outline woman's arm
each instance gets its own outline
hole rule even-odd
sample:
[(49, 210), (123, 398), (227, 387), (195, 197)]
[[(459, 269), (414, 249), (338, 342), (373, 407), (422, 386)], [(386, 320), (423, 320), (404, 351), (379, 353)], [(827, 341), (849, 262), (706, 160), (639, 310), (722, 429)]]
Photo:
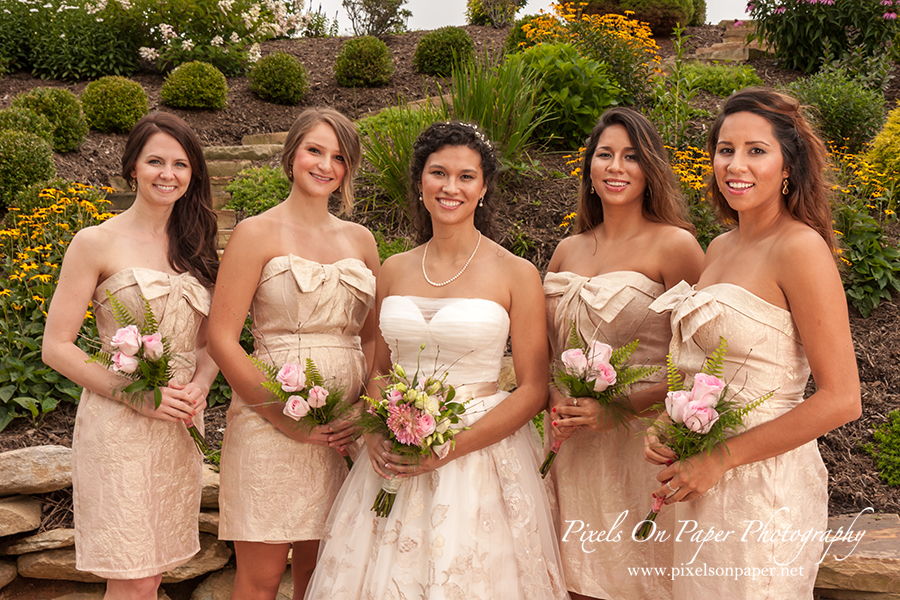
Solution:
[[(838, 271), (824, 241), (812, 230), (795, 231), (780, 243), (771, 261), (775, 272), (775, 281), (784, 293), (790, 307), (817, 387), (817, 392), (781, 416), (751, 429), (728, 440), (727, 450), (721, 445), (709, 456), (704, 455), (687, 462), (678, 462), (658, 473), (658, 481), (670, 481), (671, 487), (683, 488), (672, 497), (674, 501), (689, 500), (707, 491), (730, 469), (779, 455), (798, 447), (860, 416), (861, 410), (859, 381), (849, 324), (846, 300)], [(665, 485), (657, 493), (669, 493)]]

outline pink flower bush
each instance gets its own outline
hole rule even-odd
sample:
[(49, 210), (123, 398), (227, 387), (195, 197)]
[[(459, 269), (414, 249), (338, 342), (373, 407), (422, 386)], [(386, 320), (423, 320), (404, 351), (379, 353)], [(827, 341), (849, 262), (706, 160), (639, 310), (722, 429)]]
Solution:
[(127, 373), (129, 374), (134, 372), (138, 368), (139, 360), (122, 352), (116, 352), (112, 357), (112, 362), (113, 370), (117, 372)]
[(304, 370), (300, 364), (294, 363), (286, 363), (279, 371), (276, 376), (276, 380), (285, 392), (295, 392), (303, 390), (306, 385), (306, 378)]
[(128, 356), (133, 356), (137, 353), (141, 346), (141, 333), (135, 325), (128, 325), (128, 326), (118, 329), (111, 340), (111, 346), (118, 348), (123, 353)]
[(320, 386), (314, 386), (309, 390), (308, 399), (308, 403), (311, 408), (320, 408), (325, 406), (327, 397), (329, 393), (326, 389)]
[(307, 415), (310, 409), (310, 406), (304, 398), (300, 396), (291, 396), (285, 404), (284, 406), (283, 413), (287, 416), (295, 420), (298, 420)]
[(154, 361), (159, 359), (163, 354), (165, 350), (161, 334), (157, 332), (153, 334), (142, 336), (141, 341), (144, 347), (144, 356), (147, 360)]

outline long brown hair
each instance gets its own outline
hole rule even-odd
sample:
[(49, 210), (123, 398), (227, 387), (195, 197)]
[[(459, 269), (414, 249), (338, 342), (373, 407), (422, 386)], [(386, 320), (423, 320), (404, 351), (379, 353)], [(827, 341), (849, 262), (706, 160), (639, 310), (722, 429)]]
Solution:
[(583, 154), (581, 180), (578, 201), (578, 216), (575, 229), (579, 233), (589, 231), (604, 221), (601, 199), (594, 189), (591, 177), (591, 163), (602, 133), (610, 126), (619, 125), (625, 128), (646, 182), (642, 205), (642, 213), (650, 221), (670, 224), (695, 233), (695, 229), (688, 220), (686, 205), (669, 163), (667, 152), (660, 136), (653, 124), (639, 112), (627, 108), (615, 107), (604, 112), (590, 134)]
[[(827, 154), (825, 146), (803, 115), (800, 103), (790, 96), (765, 89), (749, 88), (732, 94), (726, 101), (721, 113), (709, 132), (707, 148), (710, 157), (714, 158), (722, 125), (728, 116), (742, 112), (754, 113), (769, 122), (780, 147), (785, 166), (789, 174), (787, 182), (788, 192), (783, 198), (787, 210), (794, 219), (808, 225), (818, 232), (833, 250), (835, 243), (829, 196), (829, 186), (825, 177)], [(707, 186), (707, 193), (723, 218), (738, 222), (738, 212), (729, 206), (713, 174)]]
[(213, 209), (209, 175), (201, 144), (195, 132), (180, 118), (170, 113), (154, 112), (142, 118), (131, 130), (122, 157), (122, 177), (131, 182), (135, 181), (132, 175), (139, 156), (150, 137), (157, 133), (164, 133), (174, 138), (181, 146), (187, 155), (191, 168), (191, 181), (185, 194), (175, 202), (167, 224), (168, 251), (167, 256), (169, 264), (174, 270), (182, 273), (188, 272), (208, 287), (214, 286), (219, 264), (216, 248), (217, 236), (217, 219)]
[(292, 165), (296, 152), (305, 136), (320, 123), (327, 123), (334, 132), (346, 165), (346, 171), (340, 189), (344, 212), (349, 215), (352, 211), (354, 204), (354, 180), (361, 161), (361, 148), (359, 135), (354, 125), (346, 116), (335, 110), (327, 108), (308, 108), (299, 115), (289, 131), (282, 153), (282, 166), (286, 175), (293, 182)]

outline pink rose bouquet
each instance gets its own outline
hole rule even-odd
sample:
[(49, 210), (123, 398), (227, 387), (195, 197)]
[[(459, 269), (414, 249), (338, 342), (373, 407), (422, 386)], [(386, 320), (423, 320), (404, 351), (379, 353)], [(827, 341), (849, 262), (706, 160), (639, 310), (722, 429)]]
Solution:
[[(617, 350), (607, 344), (596, 341), (585, 343), (581, 338), (573, 321), (567, 348), (561, 355), (555, 370), (556, 387), (570, 398), (590, 397), (597, 400), (617, 425), (625, 426), (634, 413), (626, 393), (628, 386), (654, 373), (658, 369), (651, 367), (632, 367), (627, 364), (638, 345), (637, 339)], [(540, 469), (542, 477), (546, 477), (563, 441), (558, 440), (553, 442), (550, 450)]]
[[(668, 384), (669, 389), (664, 404), (655, 407), (666, 413), (667, 418), (657, 419), (648, 431), (676, 453), (678, 460), (686, 460), (702, 452), (710, 453), (714, 447), (736, 433), (741, 426), (745, 415), (774, 394), (770, 392), (743, 406), (728, 397), (729, 387), (722, 375), (727, 343), (722, 337), (719, 346), (706, 361), (701, 371), (694, 376), (691, 389), (686, 389), (684, 379), (672, 363), (671, 357), (667, 357)], [(655, 518), (664, 504), (665, 498), (654, 497), (653, 506), (634, 537), (641, 540), (647, 539), (653, 532)]]
[[(123, 387), (122, 392), (132, 404), (137, 405), (144, 401), (144, 391), (153, 390), (155, 408), (159, 408), (162, 400), (161, 387), (167, 386), (174, 375), (173, 364), (176, 356), (170, 349), (168, 342), (158, 331), (158, 322), (147, 300), (143, 298), (144, 312), (139, 318), (107, 290), (107, 296), (115, 320), (120, 326), (108, 344), (117, 350), (111, 353), (101, 351), (94, 353), (88, 362), (97, 362), (109, 368), (131, 382)], [(194, 424), (189, 420), (185, 420), (185, 424), (199, 451), (205, 456), (210, 453), (202, 435)]]
[[(344, 391), (334, 386), (326, 387), (326, 383), (312, 359), (306, 358), (305, 366), (298, 363), (286, 363), (279, 369), (251, 357), (254, 363), (267, 378), (262, 384), (265, 389), (273, 394), (278, 401), (284, 403), (283, 414), (310, 429), (333, 421), (348, 413), (349, 405), (343, 401)], [(339, 452), (350, 470), (353, 465), (353, 460), (345, 450)]]
[[(401, 365), (393, 364), (391, 372), (382, 378), (391, 383), (382, 389), (380, 399), (363, 397), (370, 407), (362, 416), (361, 425), (365, 431), (379, 433), (392, 442), (394, 453), (411, 456), (427, 456), (431, 454), (444, 459), (455, 444), (454, 436), (465, 428), (456, 426), (465, 410), (464, 403), (454, 402), (455, 389), (445, 381), (447, 374), (439, 378), (434, 375), (427, 376), (416, 372), (410, 381)], [(380, 517), (386, 517), (391, 511), (396, 493), (399, 489), (400, 480), (393, 478), (385, 481), (371, 509)]]

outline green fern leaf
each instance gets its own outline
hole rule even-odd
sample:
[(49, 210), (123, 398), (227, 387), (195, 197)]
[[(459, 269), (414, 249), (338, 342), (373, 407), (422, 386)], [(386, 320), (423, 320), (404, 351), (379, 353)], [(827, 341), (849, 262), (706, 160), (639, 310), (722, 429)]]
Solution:
[(670, 354), (667, 354), (666, 361), (668, 391), (684, 391), (684, 379), (678, 369), (673, 362)]
[(702, 369), (703, 373), (721, 378), (723, 377), (724, 363), (727, 347), (727, 342), (724, 337), (720, 337), (720, 342), (717, 348), (707, 360)]
[(581, 337), (578, 331), (574, 320), (570, 320), (570, 333), (568, 339), (568, 349), (577, 349), (586, 350), (587, 346)]
[(144, 308), (144, 312), (143, 316), (144, 322), (144, 329), (143, 334), (146, 335), (157, 333), (159, 325), (157, 320), (151, 308), (148, 300), (142, 295), (140, 297), (143, 302)]
[(306, 358), (306, 367), (305, 371), (307, 387), (322, 386), (324, 380), (314, 362), (311, 358)]
[(125, 305), (108, 290), (107, 289), (106, 294), (109, 301), (110, 309), (117, 324), (121, 327), (126, 327), (130, 325), (138, 326), (138, 320)]

